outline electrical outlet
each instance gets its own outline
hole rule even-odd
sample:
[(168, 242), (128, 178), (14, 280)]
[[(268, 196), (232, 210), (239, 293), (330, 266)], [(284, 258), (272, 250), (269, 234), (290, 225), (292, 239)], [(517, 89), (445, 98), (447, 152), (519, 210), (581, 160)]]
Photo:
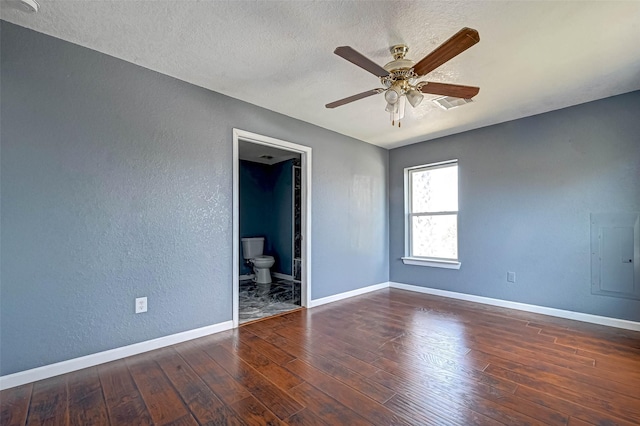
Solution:
[(507, 272), (507, 282), (514, 283), (516, 282), (516, 276), (515, 272)]
[(135, 299), (135, 314), (147, 312), (147, 297), (140, 297)]

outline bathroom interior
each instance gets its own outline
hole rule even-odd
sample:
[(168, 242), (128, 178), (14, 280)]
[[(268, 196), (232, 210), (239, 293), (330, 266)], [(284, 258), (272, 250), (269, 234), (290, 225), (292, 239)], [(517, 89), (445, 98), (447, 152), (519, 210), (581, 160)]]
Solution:
[(243, 324), (301, 308), (301, 170), (299, 153), (245, 141), (239, 141), (239, 219), (240, 243), (239, 323)]

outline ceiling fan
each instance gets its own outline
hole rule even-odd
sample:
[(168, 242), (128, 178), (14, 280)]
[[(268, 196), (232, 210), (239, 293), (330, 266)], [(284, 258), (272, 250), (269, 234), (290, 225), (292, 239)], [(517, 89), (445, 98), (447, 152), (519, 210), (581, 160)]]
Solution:
[(400, 120), (404, 117), (405, 97), (414, 108), (420, 104), (424, 97), (423, 93), (442, 95), (465, 99), (472, 99), (479, 91), (478, 87), (423, 81), (416, 81), (479, 42), (479, 35), (476, 30), (465, 27), (458, 32), (425, 57), (416, 63), (405, 57), (409, 48), (403, 44), (395, 45), (390, 48), (394, 60), (382, 67), (372, 61), (349, 46), (342, 46), (335, 49), (334, 53), (352, 63), (379, 77), (383, 87), (364, 92), (327, 104), (325, 108), (333, 108), (383, 92), (387, 104), (386, 111), (390, 113), (392, 126), (396, 123), (401, 126)]

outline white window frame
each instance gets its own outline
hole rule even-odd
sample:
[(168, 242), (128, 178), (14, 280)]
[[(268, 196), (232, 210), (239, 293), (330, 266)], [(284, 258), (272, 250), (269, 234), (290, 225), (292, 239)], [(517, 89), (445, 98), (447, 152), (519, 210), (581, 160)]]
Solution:
[[(457, 211), (441, 211), (412, 213), (412, 196), (411, 173), (419, 171), (428, 170), (453, 166), (457, 166), (459, 171), (458, 159), (454, 159), (441, 162), (427, 164), (416, 166), (408, 167), (404, 169), (405, 214), (405, 256), (401, 258), (404, 264), (411, 265), (453, 269), (459, 269), (461, 265), (459, 258), (459, 206)], [(449, 259), (429, 257), (412, 256), (411, 251), (412, 243), (411, 220), (413, 216), (436, 215), (455, 214), (458, 227), (457, 239), (456, 243), (458, 250), (458, 259)], [(459, 198), (459, 182), (458, 184), (458, 200)]]

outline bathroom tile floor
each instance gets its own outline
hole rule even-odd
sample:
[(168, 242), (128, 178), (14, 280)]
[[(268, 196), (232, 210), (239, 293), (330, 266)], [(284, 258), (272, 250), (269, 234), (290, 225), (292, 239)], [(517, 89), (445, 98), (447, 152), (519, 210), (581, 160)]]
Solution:
[(239, 323), (241, 324), (263, 318), (300, 308), (301, 304), (301, 284), (289, 280), (273, 278), (272, 284), (257, 284), (251, 280), (241, 280), (239, 287)]

